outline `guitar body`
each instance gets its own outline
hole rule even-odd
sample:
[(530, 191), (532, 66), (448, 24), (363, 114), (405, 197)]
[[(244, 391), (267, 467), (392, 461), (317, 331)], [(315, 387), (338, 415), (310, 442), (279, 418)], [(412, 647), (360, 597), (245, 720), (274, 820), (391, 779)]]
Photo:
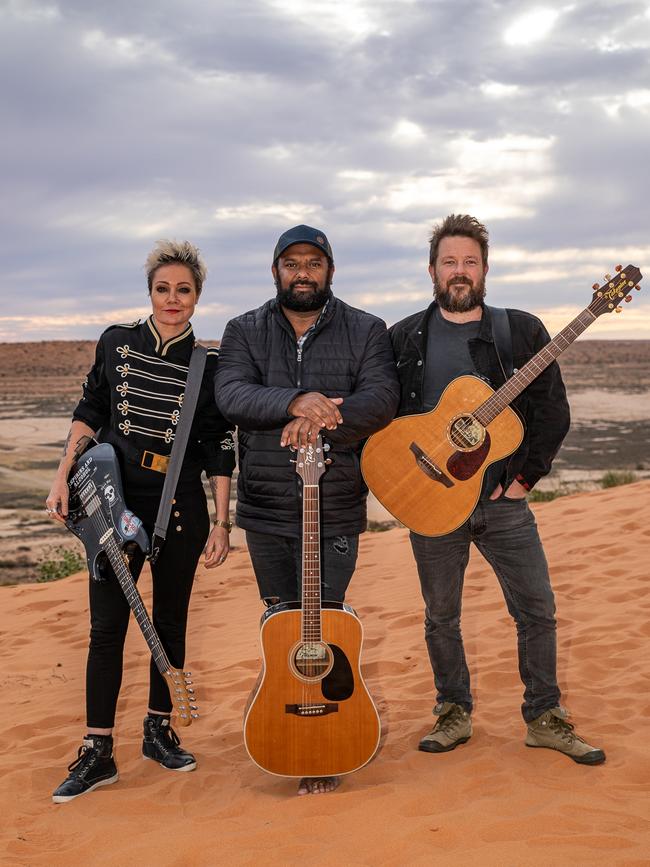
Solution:
[[(524, 430), (519, 416), (507, 405), (486, 427), (474, 423), (472, 414), (496, 392), (486, 383), (475, 376), (460, 376), (448, 385), (435, 408), (428, 412), (399, 418), (368, 439), (361, 456), (361, 467), (367, 485), (384, 507), (408, 528), (423, 536), (440, 536), (451, 532), (463, 524), (471, 514), (479, 499), (484, 475), (490, 465), (514, 452), (522, 441)], [(467, 436), (459, 439), (455, 432), (459, 427)]]
[(279, 604), (268, 609), (262, 619), (261, 640), (263, 656), (263, 670), (249, 700), (244, 720), (244, 740), (249, 755), (260, 768), (272, 774), (293, 777), (328, 777), (350, 773), (365, 765), (374, 755), (379, 745), (380, 725), (378, 714), (360, 673), (360, 657), (363, 633), (361, 623), (350, 606), (334, 602), (322, 602), (322, 643), (327, 650), (322, 662), (300, 659), (301, 647), (315, 647), (301, 642), (301, 605), (297, 602)]
[[(119, 465), (114, 449), (110, 444), (102, 443), (94, 446), (83, 453), (72, 467), (68, 483), (70, 491), (70, 513), (65, 526), (83, 542), (86, 554), (89, 572), (95, 580), (105, 580), (102, 571), (107, 561), (104, 544), (100, 540), (103, 534), (99, 528), (110, 528), (114, 539), (121, 551), (128, 546), (137, 545), (145, 553), (149, 553), (149, 539), (141, 521), (127, 507), (124, 501)], [(89, 515), (80, 500), (80, 492), (91, 481), (94, 485), (99, 498), (99, 509)]]

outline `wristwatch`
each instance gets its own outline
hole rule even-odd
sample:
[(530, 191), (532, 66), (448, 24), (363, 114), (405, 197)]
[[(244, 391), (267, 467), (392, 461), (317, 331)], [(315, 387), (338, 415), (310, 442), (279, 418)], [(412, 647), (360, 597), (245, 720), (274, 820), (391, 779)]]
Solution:
[(230, 533), (233, 525), (231, 521), (226, 521), (217, 519), (213, 521), (213, 525), (216, 526), (221, 527), (225, 529)]

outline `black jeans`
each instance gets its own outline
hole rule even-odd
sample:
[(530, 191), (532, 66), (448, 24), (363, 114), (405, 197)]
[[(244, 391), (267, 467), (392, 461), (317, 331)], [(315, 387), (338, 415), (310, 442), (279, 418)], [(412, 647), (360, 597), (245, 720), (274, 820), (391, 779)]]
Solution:
[[(184, 663), (186, 624), (195, 569), (208, 537), (210, 524), (204, 491), (200, 488), (191, 494), (177, 495), (172, 511), (166, 542), (157, 561), (152, 567), (153, 603), (152, 616), (153, 624), (172, 665), (181, 669)], [(99, 583), (90, 578), (90, 642), (86, 675), (87, 726), (94, 728), (113, 728), (115, 719), (115, 711), (122, 678), (123, 648), (129, 622), (130, 608), (117, 579), (110, 568), (108, 581)], [(150, 668), (149, 707), (159, 711), (171, 711), (172, 705), (166, 683), (151, 658)], [(126, 498), (130, 509), (140, 518), (151, 537), (159, 502), (159, 497), (135, 497), (131, 495)], [(132, 574), (137, 581), (145, 559), (139, 550), (130, 563)]]
[[(270, 535), (247, 530), (245, 537), (262, 600), (269, 605), (278, 602), (301, 601), (302, 558), (302, 539)], [(321, 540), (321, 591), (323, 600), (342, 602), (356, 565), (358, 550), (358, 535), (328, 537)]]
[(494, 501), (482, 499), (468, 521), (452, 533), (439, 537), (426, 537), (411, 533), (411, 542), (417, 565), (425, 607), (425, 638), (438, 693), (437, 700), (454, 702), (472, 711), (470, 680), (460, 628), (461, 604), (464, 575), (469, 558), (469, 548), (472, 541), (494, 570), (501, 586), (508, 610), (516, 623), (518, 644), (519, 673), (524, 686), (523, 718), (528, 722), (560, 703), (560, 693), (556, 677), (556, 627), (554, 598), (546, 560), (533, 515), (525, 499), (509, 499), (503, 497)]

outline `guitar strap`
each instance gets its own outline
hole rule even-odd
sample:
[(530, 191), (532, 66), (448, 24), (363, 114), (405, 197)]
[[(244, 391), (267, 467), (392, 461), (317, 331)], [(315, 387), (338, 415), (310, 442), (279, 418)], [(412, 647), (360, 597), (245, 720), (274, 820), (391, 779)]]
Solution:
[(172, 501), (176, 488), (188, 440), (202, 381), (207, 355), (205, 347), (195, 344), (190, 361), (182, 408), (171, 452), (151, 543), (150, 562), (155, 563), (165, 540), (171, 511)]
[(506, 380), (510, 378), (514, 372), (513, 350), (512, 345), (512, 338), (510, 324), (507, 312), (505, 308), (499, 308), (485, 305), (489, 311), (493, 337), (498, 357)]

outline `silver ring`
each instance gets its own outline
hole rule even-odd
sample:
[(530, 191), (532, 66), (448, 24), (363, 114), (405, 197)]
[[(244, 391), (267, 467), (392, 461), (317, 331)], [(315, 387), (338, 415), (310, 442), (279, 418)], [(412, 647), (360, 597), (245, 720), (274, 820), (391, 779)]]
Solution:
[(47, 514), (52, 514), (56, 513), (56, 509), (54, 509), (47, 507), (45, 511), (46, 511)]

